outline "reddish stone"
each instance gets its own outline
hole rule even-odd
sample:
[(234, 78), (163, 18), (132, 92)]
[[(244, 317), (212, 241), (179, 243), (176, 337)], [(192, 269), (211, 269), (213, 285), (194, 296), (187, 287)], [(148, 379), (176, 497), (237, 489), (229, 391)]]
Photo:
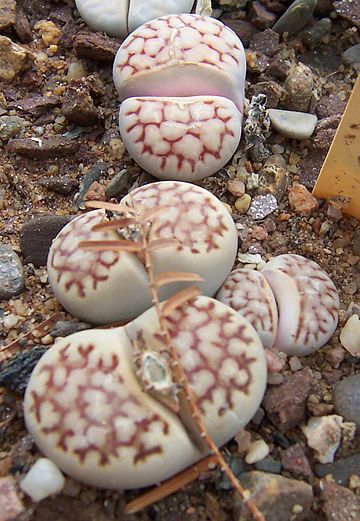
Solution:
[(304, 451), (304, 448), (300, 444), (296, 444), (291, 446), (287, 449), (281, 454), (281, 461), (283, 470), (290, 472), (294, 477), (303, 477), (309, 480), (313, 477), (313, 473), (308, 459)]
[(20, 514), (24, 511), (24, 507), (20, 499), (17, 494), (16, 488), (16, 484), (15, 479), (9, 475), (4, 477), (0, 477), (0, 521), (10, 521)]
[(220, 18), (223, 23), (232, 29), (240, 39), (245, 47), (247, 47), (254, 34), (256, 34), (257, 30), (253, 25), (248, 22), (239, 19), (233, 18), (226, 14)]
[(287, 377), (283, 383), (276, 387), (270, 387), (267, 391), (264, 398), (263, 405), (271, 422), (280, 430), (285, 432), (301, 424), (304, 420), (306, 416), (306, 405), (307, 399), (310, 394), (313, 387), (313, 378), (311, 370), (305, 366), (305, 368)]
[(304, 214), (310, 214), (318, 208), (318, 202), (316, 198), (309, 192), (305, 186), (299, 183), (294, 183), (292, 187), (289, 190), (289, 204), (291, 209), (297, 213)]
[(266, 29), (266, 30), (255, 34), (251, 39), (249, 47), (252, 50), (266, 54), (268, 56), (273, 56), (277, 53), (279, 49), (279, 45), (280, 35), (276, 32), (270, 29)]
[(350, 490), (347, 488), (330, 482), (322, 481), (320, 488), (321, 491), (322, 509), (325, 515), (326, 521), (347, 521), (360, 519), (360, 498)]
[(274, 13), (270, 11), (265, 7), (258, 1), (251, 1), (248, 14), (250, 20), (254, 25), (260, 29), (266, 29), (272, 27), (275, 23), (278, 17)]
[(100, 33), (81, 32), (75, 37), (74, 44), (74, 48), (75, 52), (78, 57), (96, 60), (103, 62), (112, 62), (119, 47), (119, 42), (112, 38)]

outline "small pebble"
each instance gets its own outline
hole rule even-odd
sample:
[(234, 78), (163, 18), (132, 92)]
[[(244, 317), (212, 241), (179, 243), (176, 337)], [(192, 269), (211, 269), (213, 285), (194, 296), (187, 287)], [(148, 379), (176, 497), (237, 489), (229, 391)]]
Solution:
[(335, 386), (334, 393), (334, 403), (336, 412), (347, 420), (355, 423), (359, 429), (360, 425), (360, 374), (347, 377)]
[(273, 473), (276, 474), (280, 474), (282, 466), (280, 462), (270, 457), (266, 457), (260, 461), (256, 462), (254, 466), (256, 470)]
[(16, 315), (12, 314), (8, 314), (3, 317), (3, 325), (5, 329), (5, 330), (9, 330), (16, 326), (16, 323), (17, 325), (19, 319)]
[(245, 214), (248, 210), (250, 206), (251, 201), (251, 197), (250, 195), (245, 193), (235, 201), (235, 207), (238, 213), (241, 215)]
[(232, 179), (227, 182), (227, 188), (231, 194), (232, 194), (237, 197), (240, 197), (244, 195), (245, 191), (245, 186), (244, 182), (236, 179)]
[(272, 126), (281, 134), (289, 138), (301, 140), (309, 138), (313, 134), (318, 120), (315, 115), (302, 112), (274, 109), (268, 109), (268, 112)]
[(74, 61), (69, 64), (66, 78), (68, 82), (72, 80), (79, 79), (86, 76), (86, 72), (82, 63), (82, 62), (78, 61)]
[(305, 186), (299, 183), (293, 183), (292, 187), (290, 187), (288, 197), (289, 195), (289, 204), (291, 209), (297, 213), (306, 214), (310, 214), (318, 208), (318, 202), (316, 198), (309, 192)]
[(251, 444), (250, 449), (245, 458), (245, 462), (248, 464), (252, 464), (262, 460), (263, 459), (268, 455), (270, 451), (269, 447), (265, 441), (261, 439), (257, 440)]
[(260, 195), (255, 197), (252, 201), (249, 209), (247, 213), (251, 217), (256, 220), (265, 218), (266, 216), (270, 214), (277, 209), (278, 205), (277, 200), (274, 195), (270, 194), (266, 194), (264, 195)]
[(356, 357), (360, 357), (360, 319), (357, 314), (353, 314), (347, 321), (341, 331), (340, 336), (340, 340), (342, 345), (352, 356)]
[(315, 457), (322, 463), (330, 463), (334, 461), (335, 453), (340, 444), (341, 438), (341, 427), (343, 420), (342, 416), (334, 415), (327, 415), (329, 416), (315, 417), (311, 417), (306, 425), (301, 427), (307, 439), (308, 445), (315, 450)]
[(360, 63), (360, 43), (349, 48), (342, 54), (342, 58), (343, 62), (347, 65), (352, 65), (358, 63)]
[(26, 475), (20, 483), (20, 488), (36, 502), (40, 501), (51, 495), (60, 493), (65, 483), (65, 478), (57, 466), (50, 460), (46, 458), (40, 458), (30, 469)]
[(0, 245), (0, 300), (8, 300), (14, 296), (19, 294), (23, 289), (25, 280), (24, 273), (21, 261), (17, 254), (8, 246), (4, 245)]
[(280, 373), (270, 373), (268, 376), (268, 378), (267, 383), (270, 385), (280, 385), (284, 380), (284, 376)]
[(105, 189), (105, 193), (107, 198), (110, 198), (120, 194), (125, 188), (129, 180), (129, 176), (127, 170), (123, 169), (114, 176), (108, 184)]
[(281, 34), (285, 32), (289, 33), (290, 35), (294, 35), (298, 33), (306, 24), (311, 18), (313, 14), (316, 4), (316, 0), (295, 0), (285, 12), (278, 20), (275, 24), (272, 29), (277, 32)]
[(298, 371), (303, 368), (303, 366), (301, 362), (297, 356), (291, 356), (289, 360), (289, 365), (292, 372), (294, 372)]

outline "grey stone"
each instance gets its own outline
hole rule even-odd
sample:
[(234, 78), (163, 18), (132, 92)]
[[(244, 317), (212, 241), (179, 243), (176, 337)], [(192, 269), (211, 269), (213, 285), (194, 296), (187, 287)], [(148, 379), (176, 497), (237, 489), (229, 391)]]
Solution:
[(316, 0), (295, 0), (275, 24), (273, 27), (273, 30), (281, 34), (286, 32), (292, 35), (297, 34), (308, 22), (311, 18), (313, 14), (316, 4)]
[(79, 190), (75, 197), (75, 204), (77, 208), (81, 207), (83, 200), (90, 187), (94, 182), (99, 180), (101, 176), (106, 170), (107, 166), (106, 163), (100, 161), (100, 162), (95, 163), (92, 167), (84, 176), (80, 181)]
[(49, 215), (39, 215), (34, 217), (22, 226), (20, 233), (20, 243), (22, 252), (27, 262), (32, 262), (36, 267), (46, 265), (47, 258), (50, 247), (53, 240), (60, 231), (73, 217), (60, 216), (51, 214)]
[(24, 273), (21, 261), (17, 254), (8, 246), (4, 245), (0, 245), (0, 300), (8, 300), (14, 296), (18, 295), (22, 290), (24, 286)]
[(347, 65), (352, 65), (360, 62), (360, 43), (349, 48), (342, 54), (342, 58), (343, 62)]
[(353, 422), (360, 428), (360, 375), (354, 375), (346, 378), (336, 385), (334, 391), (334, 400), (335, 410), (339, 415), (343, 416), (345, 420)]
[(323, 477), (327, 475), (332, 475), (336, 483), (342, 485), (347, 486), (349, 478), (353, 475), (359, 475), (360, 471), (360, 453), (357, 453), (345, 458), (337, 460), (332, 463), (326, 464), (317, 464), (314, 466), (315, 474), (319, 477)]
[(11, 116), (5, 115), (0, 117), (0, 140), (7, 141), (11, 138), (19, 134), (22, 129), (28, 126), (28, 122), (24, 119), (20, 117), (16, 116)]
[(320, 43), (322, 38), (330, 33), (332, 25), (331, 18), (323, 18), (306, 31), (305, 30), (303, 36), (303, 40), (310, 48)]
[(317, 123), (317, 117), (314, 115), (306, 113), (294, 111), (290, 111), (275, 109), (269, 109), (268, 112), (272, 126), (281, 134), (287, 137), (300, 140), (309, 138), (313, 133)]
[(270, 457), (267, 457), (255, 463), (254, 466), (256, 470), (264, 472), (268, 472), (276, 474), (280, 474), (282, 466), (280, 462), (280, 461), (274, 459)]
[(90, 324), (83, 322), (76, 322), (64, 320), (58, 320), (50, 332), (50, 335), (55, 338), (56, 337), (65, 337), (71, 334), (91, 328)]
[(1, 364), (0, 373), (0, 385), (13, 392), (21, 394), (25, 391), (28, 381), (36, 364), (47, 349), (44, 347), (37, 347), (26, 351), (17, 353), (8, 360)]
[[(263, 515), (266, 521), (290, 521), (294, 519), (297, 521), (305, 521), (310, 512), (313, 496), (312, 487), (303, 481), (286, 478), (276, 474), (266, 473), (258, 471), (253, 471), (246, 473), (240, 477), (240, 483), (244, 489), (250, 491), (252, 500)], [(252, 519), (245, 503), (236, 496), (234, 498), (234, 515), (233, 519), (237, 521), (248, 521)], [(298, 512), (294, 518), (294, 511)]]
[(46, 188), (51, 191), (64, 195), (68, 195), (73, 191), (74, 187), (74, 182), (70, 175), (66, 175), (64, 176), (45, 176), (38, 179), (38, 184)]
[(126, 187), (129, 180), (129, 175), (127, 170), (123, 169), (114, 176), (111, 180), (106, 187), (105, 192), (107, 197), (110, 198), (115, 196), (121, 193), (125, 188)]

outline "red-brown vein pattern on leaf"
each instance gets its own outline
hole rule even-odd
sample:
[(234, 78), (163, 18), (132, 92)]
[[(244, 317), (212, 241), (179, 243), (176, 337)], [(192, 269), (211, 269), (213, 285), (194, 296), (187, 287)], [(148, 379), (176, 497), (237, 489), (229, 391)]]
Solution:
[(105, 358), (92, 344), (67, 344), (59, 350), (56, 363), (43, 363), (38, 370), (37, 378), (42, 383), (31, 389), (30, 403), (28, 407), (30, 413), (34, 414), (44, 436), (55, 436), (57, 448), (67, 454), (71, 454), (83, 464), (89, 454), (97, 454), (99, 467), (109, 465), (112, 458), (121, 458), (122, 449), (132, 449), (134, 465), (144, 462), (149, 456), (162, 453), (161, 443), (151, 442), (145, 437), (149, 431), (157, 427), (166, 435), (169, 427), (166, 421), (157, 414), (146, 409), (136, 396), (129, 391), (122, 376), (123, 362), (114, 351)]
[(220, 241), (229, 230), (225, 222), (225, 210), (217, 200), (200, 188), (189, 184), (174, 182), (155, 183), (143, 186), (131, 192), (131, 197), (135, 204), (145, 208), (166, 207), (167, 209), (156, 218), (152, 225), (151, 232), (151, 237), (155, 239), (160, 238), (175, 238), (179, 240), (178, 251), (189, 248), (192, 253), (210, 252), (220, 248)]
[(122, 51), (116, 62), (116, 67), (119, 71), (123, 81), (128, 79), (140, 72), (151, 70), (164, 64), (171, 65), (171, 63), (191, 62), (203, 65), (233, 74), (233, 70), (239, 67), (243, 58), (243, 52), (238, 38), (230, 29), (214, 18), (208, 18), (204, 19), (190, 14), (181, 14), (162, 17), (151, 21), (143, 25), (129, 36), (122, 46)]
[(62, 284), (65, 292), (75, 288), (79, 297), (86, 297), (86, 286), (90, 286), (94, 291), (99, 284), (108, 280), (111, 269), (120, 259), (121, 253), (113, 251), (87, 251), (80, 249), (78, 245), (81, 241), (92, 240), (100, 240), (113, 239), (115, 234), (104, 231), (100, 232), (92, 232), (91, 227), (104, 219), (104, 212), (100, 210), (90, 212), (70, 222), (58, 235), (50, 251), (48, 263), (52, 270), (57, 284)]
[[(216, 298), (238, 312), (248, 320), (262, 337), (261, 333), (265, 333), (271, 337), (273, 342), (276, 336), (278, 319), (275, 300), (270, 287), (265, 278), (261, 273), (254, 270), (244, 269), (239, 269), (231, 272), (229, 276), (218, 293)], [(271, 348), (271, 345), (264, 345)]]

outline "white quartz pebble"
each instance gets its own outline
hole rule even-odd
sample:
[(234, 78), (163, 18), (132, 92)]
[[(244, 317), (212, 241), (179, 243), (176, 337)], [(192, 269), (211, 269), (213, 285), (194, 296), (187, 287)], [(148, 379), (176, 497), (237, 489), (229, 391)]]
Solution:
[(244, 461), (248, 464), (252, 464), (262, 460), (263, 459), (268, 455), (270, 451), (269, 447), (266, 442), (262, 439), (259, 439), (252, 443), (251, 443), (249, 451), (246, 456)]
[(343, 346), (352, 356), (356, 357), (360, 357), (360, 317), (356, 314), (351, 315), (342, 329), (340, 335), (340, 341)]
[(49, 459), (45, 458), (39, 458), (36, 462), (30, 469), (26, 475), (20, 483), (20, 488), (36, 502), (40, 501), (51, 495), (60, 493), (65, 483), (65, 478), (55, 463)]
[(307, 439), (308, 445), (315, 450), (317, 460), (322, 463), (329, 463), (333, 462), (335, 453), (340, 444), (341, 438), (341, 427), (343, 423), (343, 417), (336, 415), (327, 415), (329, 416), (315, 417), (311, 417), (306, 425), (301, 427)]
[(308, 138), (313, 134), (317, 123), (317, 118), (315, 115), (301, 112), (291, 111), (276, 109), (268, 109), (268, 113), (272, 126), (281, 134), (287, 137), (300, 140)]

